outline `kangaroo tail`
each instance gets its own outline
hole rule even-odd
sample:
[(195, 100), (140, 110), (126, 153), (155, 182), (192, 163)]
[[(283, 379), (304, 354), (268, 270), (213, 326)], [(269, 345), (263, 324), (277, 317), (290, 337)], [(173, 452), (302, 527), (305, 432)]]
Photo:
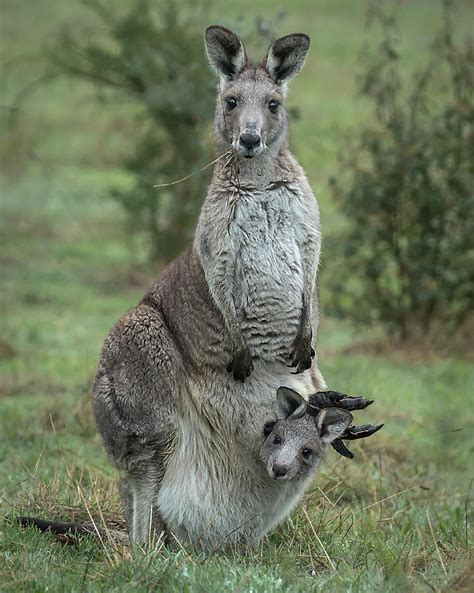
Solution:
[(91, 535), (105, 541), (111, 541), (121, 545), (129, 545), (129, 537), (127, 532), (111, 529), (98, 528), (92, 523), (77, 524), (71, 523), (62, 523), (49, 521), (37, 518), (21, 516), (17, 518), (18, 524), (24, 527), (34, 526), (42, 532), (49, 532), (60, 537), (63, 536), (61, 539), (67, 543), (74, 543), (70, 536)]

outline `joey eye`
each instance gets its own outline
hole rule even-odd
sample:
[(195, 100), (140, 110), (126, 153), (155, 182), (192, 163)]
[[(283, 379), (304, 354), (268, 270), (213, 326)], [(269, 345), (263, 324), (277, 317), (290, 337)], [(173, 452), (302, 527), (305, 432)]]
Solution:
[(307, 459), (310, 457), (313, 452), (310, 448), (306, 448), (302, 449), (301, 453), (304, 458)]
[(271, 99), (268, 104), (268, 108), (272, 113), (276, 113), (280, 104), (277, 100), (273, 99)]
[(269, 422), (265, 424), (263, 431), (265, 436), (268, 436), (272, 432), (276, 422)]
[(225, 99), (225, 103), (228, 110), (231, 111), (236, 108), (237, 104), (237, 99), (234, 97), (228, 97)]
[(272, 442), (276, 445), (281, 444), (281, 437), (277, 435), (275, 435)]

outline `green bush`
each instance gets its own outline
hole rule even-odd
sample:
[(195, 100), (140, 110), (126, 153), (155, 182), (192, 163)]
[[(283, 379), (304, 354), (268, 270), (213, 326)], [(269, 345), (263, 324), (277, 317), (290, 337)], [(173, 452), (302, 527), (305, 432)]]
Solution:
[[(124, 163), (125, 169), (132, 174), (133, 184), (127, 191), (112, 189), (112, 195), (125, 209), (131, 229), (145, 235), (150, 246), (150, 257), (167, 261), (177, 254), (192, 238), (196, 218), (206, 191), (210, 170), (188, 177), (189, 173), (200, 169), (213, 160), (211, 126), (215, 103), (216, 80), (207, 63), (204, 47), (204, 29), (208, 24), (209, 0), (172, 0), (165, 2), (146, 0), (131, 0), (129, 10), (114, 14), (114, 4), (105, 0), (83, 0), (100, 21), (103, 29), (99, 38), (88, 39), (67, 29), (47, 51), (48, 63), (53, 66), (52, 76), (67, 76), (90, 81), (97, 89), (106, 107), (125, 97), (135, 108), (136, 136), (131, 139), (133, 156)], [(274, 38), (274, 25), (285, 16), (281, 12), (270, 23), (257, 18), (252, 31), (245, 31), (246, 39), (249, 33), (253, 45), (267, 44)], [(186, 181), (159, 188), (153, 186), (175, 181), (187, 177)], [(241, 30), (245, 27), (242, 21), (237, 27)]]
[(457, 45), (452, 34), (449, 2), (444, 2), (442, 30), (431, 46), (429, 61), (408, 86), (402, 77), (395, 22), (374, 3), (371, 12), (371, 24), (378, 23), (382, 31), (380, 44), (364, 51), (360, 93), (373, 103), (373, 119), (363, 129), (355, 144), (343, 155), (340, 175), (331, 181), (334, 195), (346, 218), (343, 234), (330, 238), (328, 250), (337, 260), (328, 279), (332, 296), (333, 311), (361, 322), (381, 322), (390, 333), (403, 339), (419, 336), (446, 336), (464, 325), (474, 309), (474, 51), (472, 40)]
[(206, 180), (204, 175), (193, 176), (187, 182), (164, 188), (153, 188), (155, 184), (165, 183), (185, 176), (192, 169), (201, 167), (210, 160), (209, 124), (214, 109), (213, 92), (214, 80), (207, 66), (203, 46), (203, 24), (197, 16), (206, 5), (205, 0), (185, 0), (162, 3), (145, 0), (134, 0), (126, 12), (114, 12), (113, 5), (102, 0), (86, 0), (86, 4), (94, 11), (105, 31), (97, 38), (85, 38), (76, 32), (64, 31), (48, 50), (48, 58), (57, 74), (88, 80), (99, 90), (106, 106), (124, 98), (136, 108), (131, 110), (135, 119), (136, 136), (130, 140), (134, 145), (131, 157), (123, 165), (132, 174), (133, 185), (128, 191), (113, 189), (113, 195), (126, 210), (131, 229), (144, 233), (149, 241), (152, 256), (167, 260), (176, 254), (191, 237), (193, 223), (205, 192)]

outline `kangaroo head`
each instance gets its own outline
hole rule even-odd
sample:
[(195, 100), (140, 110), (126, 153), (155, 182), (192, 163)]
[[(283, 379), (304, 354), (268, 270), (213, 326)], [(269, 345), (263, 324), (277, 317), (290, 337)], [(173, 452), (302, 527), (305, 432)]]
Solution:
[(219, 76), (220, 81), (215, 120), (215, 130), (218, 147), (224, 150), (231, 145), (237, 155), (246, 158), (253, 158), (268, 149), (277, 149), (288, 141), (288, 118), (284, 103), (288, 81), (296, 75), (303, 65), (310, 43), (309, 37), (304, 34), (292, 34), (281, 38), (274, 42), (261, 64), (257, 66), (250, 65), (242, 42), (236, 34), (229, 30), (219, 26), (211, 26), (206, 30), (205, 39), (207, 52), (210, 64)]
[(335, 408), (327, 408), (320, 411), (316, 417), (307, 413), (307, 404), (303, 397), (296, 392), (286, 387), (280, 387), (277, 392), (276, 401), (276, 410), (277, 418), (276, 422), (267, 424), (264, 430), (266, 438), (260, 452), (260, 457), (265, 465), (270, 476), (274, 479), (284, 480), (301, 479), (311, 474), (318, 466), (322, 458), (327, 445), (342, 435), (352, 421), (352, 415), (346, 410)]

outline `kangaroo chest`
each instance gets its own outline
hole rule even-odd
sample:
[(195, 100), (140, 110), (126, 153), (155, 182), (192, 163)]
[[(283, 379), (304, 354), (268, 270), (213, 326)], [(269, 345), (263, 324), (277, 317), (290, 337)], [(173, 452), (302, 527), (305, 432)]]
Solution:
[(248, 192), (243, 192), (236, 204), (232, 222), (229, 227), (230, 241), (234, 263), (233, 292), (236, 311), (239, 318), (243, 334), (250, 348), (261, 356), (281, 357), (297, 333), (301, 313), (304, 278), (304, 261), (301, 247), (304, 241), (304, 204), (296, 192), (289, 191), (286, 187), (276, 189)]

